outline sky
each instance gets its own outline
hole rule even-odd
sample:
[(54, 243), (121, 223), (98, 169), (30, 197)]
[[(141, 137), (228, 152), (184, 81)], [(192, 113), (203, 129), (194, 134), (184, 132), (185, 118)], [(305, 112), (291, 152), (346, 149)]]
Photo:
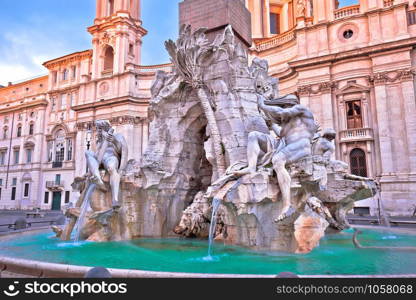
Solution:
[[(5, 85), (9, 82), (14, 82), (30, 78), (35, 76), (47, 74), (47, 70), (42, 66), (43, 62), (75, 52), (91, 49), (91, 36), (85, 28), (92, 25), (95, 17), (95, 0), (0, 0), (1, 7), (0, 12), (0, 85)], [(164, 41), (170, 38), (175, 39), (178, 33), (178, 4), (181, 0), (142, 0), (142, 13), (143, 27), (149, 31), (148, 35), (143, 39), (142, 64), (147, 65), (165, 63), (170, 62), (164, 47)]]

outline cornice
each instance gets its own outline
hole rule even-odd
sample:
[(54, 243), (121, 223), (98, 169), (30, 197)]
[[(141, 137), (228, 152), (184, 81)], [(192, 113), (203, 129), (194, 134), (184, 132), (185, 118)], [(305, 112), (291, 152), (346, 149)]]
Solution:
[(327, 55), (293, 61), (288, 63), (292, 67), (297, 69), (311, 66), (319, 64), (320, 65), (326, 63), (332, 63), (352, 58), (367, 56), (367, 57), (373, 54), (385, 52), (393, 50), (398, 49), (409, 47), (416, 45), (416, 37), (384, 43), (346, 51)]
[(92, 56), (92, 51), (91, 49), (83, 51), (73, 53), (65, 56), (48, 61), (42, 64), (47, 68), (50, 69), (57, 67), (56, 66), (66, 65), (72, 63), (72, 62), (81, 60), (87, 58), (91, 58)]
[[(149, 120), (148, 119), (143, 117), (138, 117), (126, 115), (124, 116), (119, 116), (113, 117), (109, 119), (110, 122), (113, 126), (130, 124), (131, 125), (137, 125), (145, 123)], [(86, 121), (82, 122), (78, 122), (76, 125), (77, 131), (82, 131), (91, 129), (95, 128), (94, 123), (94, 121)]]
[(46, 100), (34, 100), (36, 101), (31, 101), (27, 103), (20, 104), (16, 106), (14, 106), (3, 108), (0, 109), (0, 114), (7, 113), (24, 110), (25, 109), (29, 108), (33, 108), (41, 106), (45, 106), (45, 108), (48, 104), (48, 101)]
[(111, 106), (126, 104), (136, 105), (140, 106), (146, 104), (148, 104), (148, 100), (143, 98), (128, 96), (122, 96), (124, 97), (119, 97), (105, 100), (101, 100), (90, 103), (73, 106), (72, 105), (71, 109), (77, 112), (92, 110), (96, 110), (96, 109), (104, 107)]

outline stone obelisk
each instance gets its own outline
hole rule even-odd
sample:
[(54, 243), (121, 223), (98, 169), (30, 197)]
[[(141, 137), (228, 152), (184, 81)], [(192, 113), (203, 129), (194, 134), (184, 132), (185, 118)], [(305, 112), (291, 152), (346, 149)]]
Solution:
[(208, 39), (213, 40), (217, 34), (222, 33), (227, 24), (233, 27), (235, 36), (247, 47), (251, 47), (252, 43), (251, 22), (251, 15), (248, 9), (245, 7), (244, 0), (184, 0), (179, 3), (179, 19), (180, 25), (184, 24), (188, 24), (192, 26), (193, 30), (203, 27), (208, 28), (207, 35)]

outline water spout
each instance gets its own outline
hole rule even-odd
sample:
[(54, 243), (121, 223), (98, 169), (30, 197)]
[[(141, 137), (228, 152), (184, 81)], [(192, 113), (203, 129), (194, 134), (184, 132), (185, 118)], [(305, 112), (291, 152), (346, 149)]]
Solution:
[(74, 243), (79, 243), (82, 230), (83, 226), (84, 228), (85, 219), (88, 209), (90, 206), (90, 199), (94, 190), (95, 190), (96, 186), (96, 184), (90, 183), (85, 194), (83, 202), (80, 209), (80, 214), (77, 220), (75, 227), (74, 239)]
[(209, 239), (208, 254), (207, 258), (211, 258), (212, 260), (212, 249), (215, 232), (216, 228), (217, 218), (217, 214), (219, 207), (221, 203), (221, 199), (215, 198), (214, 198), (212, 202), (212, 213), (210, 225), (209, 234)]
[(378, 208), (378, 213), (379, 225), (382, 225), (387, 227), (391, 227), (390, 221), (385, 211), (381, 200), (381, 196), (378, 192), (376, 198), (377, 196)]

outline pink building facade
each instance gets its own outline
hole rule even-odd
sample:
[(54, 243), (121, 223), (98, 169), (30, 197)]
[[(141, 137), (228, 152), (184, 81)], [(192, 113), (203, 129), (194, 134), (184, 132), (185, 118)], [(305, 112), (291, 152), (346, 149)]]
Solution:
[[(272, 75), (280, 78), (281, 94), (297, 93), (302, 103), (311, 108), (322, 128), (332, 127), (338, 132), (336, 158), (350, 163), (352, 173), (377, 179), (380, 184), (382, 202), (386, 211), (393, 215), (412, 215), (415, 209), (416, 199), (416, 120), (415, 79), (416, 13), (414, 1), (400, 0), (357, 0), (355, 5), (342, 7), (343, 0), (297, 0), (291, 1), (279, 0), (247, 0), (247, 6), (252, 13), (254, 45), (251, 54), (269, 60)], [(373, 214), (377, 214), (378, 206), (377, 199), (369, 199), (356, 205), (370, 208)]]

